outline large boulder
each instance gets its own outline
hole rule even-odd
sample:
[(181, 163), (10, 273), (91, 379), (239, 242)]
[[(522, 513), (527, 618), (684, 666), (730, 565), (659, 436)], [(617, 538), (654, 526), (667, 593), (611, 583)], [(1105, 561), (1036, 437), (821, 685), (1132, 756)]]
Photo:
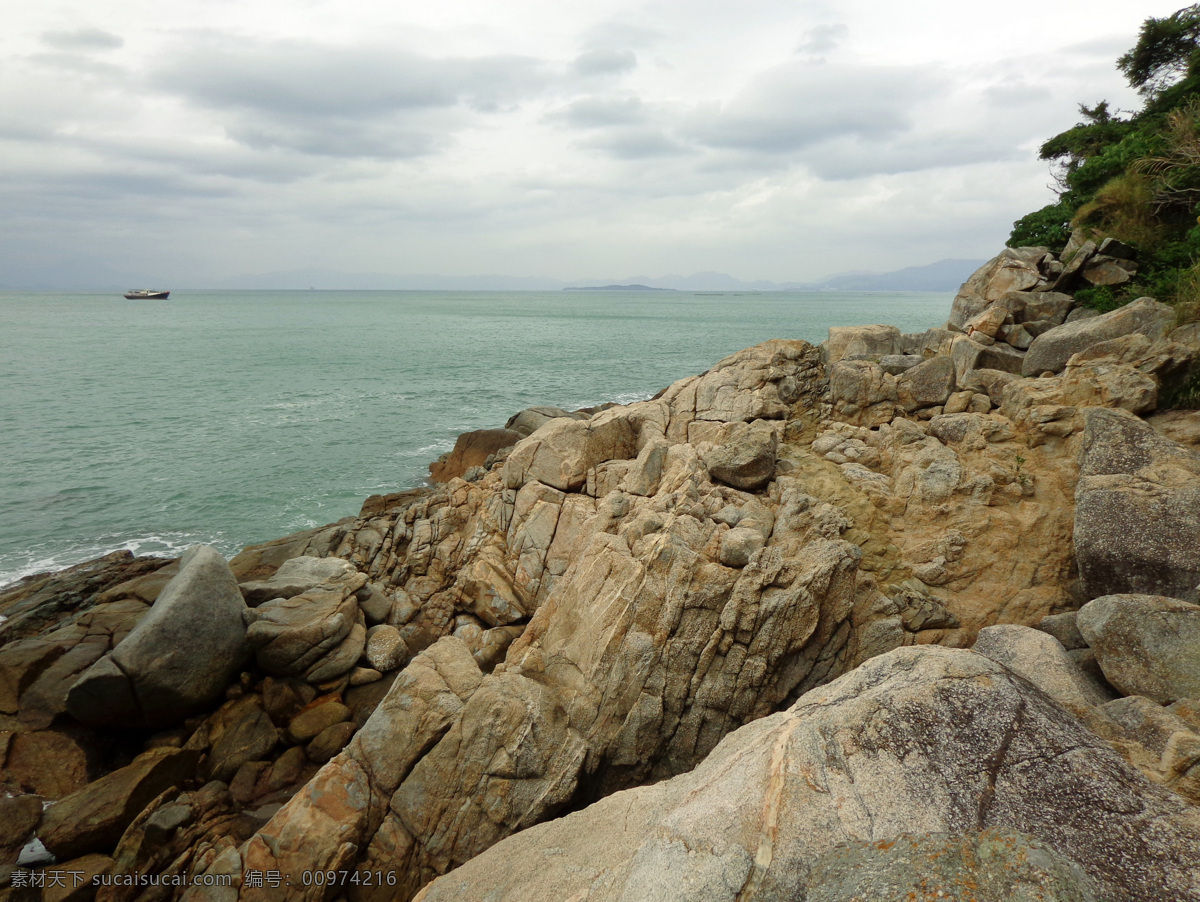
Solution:
[(894, 355), (901, 352), (902, 336), (898, 328), (891, 325), (867, 325), (846, 327), (830, 327), (828, 341), (823, 345), (824, 361), (827, 366), (847, 358), (877, 358), (888, 355)]
[(713, 479), (742, 490), (755, 491), (766, 485), (774, 475), (776, 459), (777, 437), (775, 428), (769, 422), (757, 421), (752, 424), (736, 426), (727, 441), (708, 452), (704, 458), (705, 464)]
[(275, 599), (258, 606), (259, 618), (251, 625), (246, 638), (255, 651), (258, 665), (267, 673), (277, 676), (302, 676), (314, 683), (349, 672), (364, 650), (366, 641), (365, 619), (361, 613), (355, 595), (344, 586), (333, 584), (312, 589), (287, 599)]
[(489, 457), (503, 449), (513, 446), (525, 436), (521, 432), (506, 429), (484, 429), (467, 432), (459, 435), (452, 450), (447, 455), (429, 465), (430, 477), (434, 482), (447, 482), (452, 478), (461, 477), (470, 469), (484, 465)]
[(359, 574), (350, 562), (336, 557), (299, 556), (285, 561), (269, 579), (243, 582), (240, 587), (247, 604), (254, 605), (279, 598), (287, 599), (332, 582), (345, 582), (355, 579)]
[(1182, 698), (1200, 698), (1200, 606), (1167, 597), (1123, 594), (1106, 596), (1092, 600), (1078, 612), (1077, 623), (1080, 631), (1094, 652), (1107, 680), (1125, 695), (1142, 695), (1165, 705)]
[(519, 488), (532, 479), (562, 491), (577, 491), (586, 483), (588, 470), (605, 461), (630, 459), (637, 455), (637, 434), (633, 423), (627, 418), (602, 413), (587, 421), (563, 418), (554, 419), (517, 444), (508, 457), (503, 470), (505, 482), (510, 488)]
[(581, 412), (569, 412), (560, 408), (551, 406), (538, 406), (525, 409), (510, 417), (504, 426), (505, 431), (512, 431), (517, 433), (522, 437), (526, 437), (551, 420), (559, 418), (566, 418), (586, 420), (589, 414)]
[(897, 393), (900, 405), (909, 412), (922, 408), (944, 405), (955, 388), (956, 383), (955, 366), (950, 358), (942, 356), (932, 358), (904, 372), (897, 380)]
[(1200, 574), (1200, 454), (1167, 439), (1137, 417), (1121, 411), (1090, 407), (1083, 411), (1084, 431), (1076, 496), (1074, 543), (1083, 589), (1088, 598), (1123, 593), (1162, 595), (1196, 601)]
[(1047, 264), (1054, 259), (1046, 247), (1026, 247), (1022, 248), (1007, 248), (975, 272), (960, 289), (953, 302), (948, 326), (962, 332), (967, 322), (980, 314), (992, 304), (1011, 292), (1023, 292), (1046, 286)]
[[(920, 898), (1107, 900), (1193, 902), (1200, 899), (1200, 811), (1146, 779), (1082, 724), (1029, 683), (979, 654), (937, 647), (914, 647), (883, 654), (825, 687), (812, 690), (788, 710), (744, 727), (730, 736), (694, 771), (671, 780), (619, 793), (586, 809), (511, 837), (425, 888), (418, 902), (487, 898), (491, 902), (670, 900), (789, 902), (800, 899), (898, 899), (915, 884)], [(905, 846), (918, 855), (916, 863), (902, 865)], [(922, 883), (912, 870), (929, 861)]]
[(1035, 376), (1045, 372), (1060, 373), (1073, 355), (1094, 345), (1137, 331), (1153, 340), (1165, 338), (1176, 322), (1174, 309), (1149, 298), (1142, 298), (1107, 314), (1088, 319), (1065, 323), (1038, 336), (1030, 346), (1025, 356), (1021, 371), (1024, 376)]
[(968, 373), (978, 370), (989, 370), (1017, 374), (1021, 372), (1024, 358), (1022, 353), (1012, 347), (1002, 344), (984, 345), (966, 336), (958, 336), (951, 345), (950, 353), (958, 383), (967, 388), (965, 381)]
[(841, 420), (867, 426), (877, 426), (890, 421), (896, 415), (898, 404), (897, 379), (874, 362), (861, 360), (841, 361), (832, 365), (829, 371), (829, 390), (835, 416)]
[(67, 708), (74, 717), (87, 724), (156, 727), (178, 722), (216, 700), (247, 657), (246, 626), (249, 614), (232, 571), (218, 552), (207, 546), (195, 546), (181, 557), (179, 573), (167, 584), (151, 608), (127, 637), (81, 675), (67, 693)]
[(128, 765), (105, 776), (57, 802), (46, 811), (38, 835), (44, 846), (61, 861), (92, 852), (110, 853), (126, 828), (157, 795), (172, 787), (177, 787), (193, 777), (200, 753), (194, 751), (159, 747), (144, 753)]
[(1076, 665), (1060, 642), (1047, 632), (1020, 625), (1009, 624), (988, 627), (980, 631), (974, 650), (1027, 679), (1064, 707), (1076, 713), (1083, 713), (1095, 706), (1113, 700), (1113, 694)]

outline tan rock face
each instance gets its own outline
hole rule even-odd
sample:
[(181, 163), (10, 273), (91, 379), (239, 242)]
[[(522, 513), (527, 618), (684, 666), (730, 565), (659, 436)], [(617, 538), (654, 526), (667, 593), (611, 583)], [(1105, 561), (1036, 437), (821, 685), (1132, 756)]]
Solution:
[[(982, 629), (998, 624), (1030, 624), (1083, 603), (1072, 541), (1081, 446), (1094, 405), (1142, 408), (1180, 357), (1170, 343), (1133, 335), (1087, 349), (1052, 379), (1029, 379), (977, 365), (1023, 358), (1011, 346), (935, 331), (897, 338), (895, 346), (935, 355), (925, 362), (888, 369), (873, 360), (838, 360), (825, 372), (817, 349), (800, 341), (773, 341), (741, 352), (643, 402), (570, 416), (538, 414), (536, 428), (483, 476), (370, 500), (359, 518), (248, 550), (232, 562), (257, 617), (246, 633), (258, 655), (223, 707), (185, 741), (231, 782), (221, 817), (243, 805), (242, 821), (197, 820), (195, 857), (178, 866), (194, 873), (361, 868), (396, 874), (397, 886), (353, 889), (353, 900), (409, 898), (428, 882), (518, 832), (621, 791), (689, 772), (732, 732), (789, 706), (800, 695), (902, 645), (970, 645)], [(1098, 699), (1074, 673), (1075, 655), (1025, 636), (995, 654), (1090, 716)], [(13, 671), (17, 707), (92, 635), (81, 620)], [(1045, 291), (1006, 290), (989, 304), (1018, 319), (1034, 308), (1049, 321), (1069, 305)], [(976, 828), (946, 840), (945, 849), (976, 850), (992, 841)], [(1034, 266), (1045, 289), (1054, 266), (1028, 253), (1012, 268)], [(283, 897), (324, 898), (325, 888), (294, 886)], [(1170, 767), (1184, 768), (1190, 748), (1179, 740)], [(1036, 663), (1049, 653), (1061, 670), (1040, 674)], [(242, 887), (242, 895), (277, 893), (273, 888)], [(294, 781), (318, 772), (293, 798)], [(126, 628), (113, 610), (112, 635)]]
[(512, 446), (523, 437), (523, 433), (507, 429), (485, 429), (461, 434), (457, 439), (454, 447), (447, 457), (430, 465), (430, 476), (436, 482), (446, 482), (455, 477), (462, 477), (470, 468), (483, 466), (490, 456), (501, 450)]
[[(1200, 815), (1146, 780), (1095, 736), (1026, 682), (972, 652), (927, 648), (894, 651), (803, 697), (786, 712), (765, 718), (731, 735), (694, 771), (669, 781), (616, 794), (588, 809), (512, 837), (426, 888), (420, 902), (480, 898), (533, 902), (578, 898), (599, 902), (624, 899), (788, 900), (828, 891), (837, 854), (870, 842), (883, 852), (903, 837), (925, 837), (917, 847), (940, 848), (919, 884), (927, 894), (954, 889), (953, 836), (968, 846), (987, 841), (979, 831), (1019, 831), (1025, 839), (1007, 841), (1050, 853), (1013, 857), (1049, 868), (1050, 888), (1085, 890), (1090, 894), (1056, 899), (1199, 899), (1200, 863), (1193, 854), (1200, 837)], [(1001, 874), (987, 875), (1002, 849), (962, 863), (976, 890), (992, 892)], [(859, 880), (884, 862), (860, 860)], [(880, 884), (869, 898), (894, 898)], [(809, 882), (815, 872), (822, 875), (822, 886)]]
[[(474, 483), (458, 480), (391, 513), (362, 522), (375, 537), (358, 565), (393, 598), (394, 623), (410, 649), (432, 653), (453, 632), (482, 681), (459, 697), (454, 712), (386, 791), (371, 783), (358, 738), (321, 770), (312, 799), (372, 799), (347, 834), (338, 814), (309, 827), (272, 825), (307, 837), (323, 867), (348, 855), (365, 866), (397, 870), (401, 897), (514, 832), (618, 790), (685, 772), (702, 760), (728, 732), (776, 710), (804, 691), (896, 646), (918, 643), (968, 644), (980, 628), (998, 622), (1035, 620), (1069, 603), (1075, 433), (1047, 437), (1030, 449), (1025, 427), (997, 414), (960, 412), (920, 422), (896, 417), (896, 394), (884, 421), (872, 428), (823, 417), (816, 350), (800, 342), (773, 342), (732, 356), (705, 375), (678, 382), (656, 400), (605, 411), (589, 419), (555, 418), (514, 448), (507, 461)], [(768, 481), (739, 488), (721, 480), (713, 465), (723, 447), (731, 460), (755, 429), (768, 438)], [(832, 371), (875, 374), (879, 384), (897, 380), (869, 361), (842, 361)], [(412, 663), (379, 708), (397, 714)], [(298, 839), (288, 867), (299, 867), (306, 849)], [(350, 530), (342, 553), (364, 554)], [(295, 801), (287, 820), (308, 817)], [(1031, 544), (1046, 553), (1021, 554)]]

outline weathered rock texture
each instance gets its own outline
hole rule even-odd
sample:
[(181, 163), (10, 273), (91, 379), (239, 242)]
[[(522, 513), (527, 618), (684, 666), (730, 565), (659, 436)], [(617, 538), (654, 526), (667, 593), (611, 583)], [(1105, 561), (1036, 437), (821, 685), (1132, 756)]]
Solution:
[(1196, 601), (1200, 574), (1200, 454), (1162, 436), (1141, 420), (1118, 411), (1093, 408), (1083, 411), (1085, 426), (1077, 491), (1074, 542), (1082, 581), (1087, 597), (1125, 593), (1161, 595)]
[[(837, 882), (874, 890), (861, 898), (893, 899), (924, 873), (928, 898), (964, 879), (985, 898), (1014, 898), (1000, 890), (1045, 879), (1050, 898), (1171, 902), (1200, 899), (1200, 811), (1146, 780), (1095, 736), (1039, 691), (993, 662), (971, 652), (928, 648), (896, 650), (801, 698), (793, 707), (730, 735), (693, 773), (615, 795), (586, 810), (514, 836), (426, 888), (420, 902), (467, 899), (531, 902), (570, 899), (709, 900), (829, 898)], [(910, 849), (917, 859), (900, 869), (886, 866), (893, 842)], [(974, 857), (948, 851), (993, 845), (1002, 854)], [(904, 876), (898, 886), (880, 884), (899, 869)]]
[(179, 573), (168, 583), (149, 612), (114, 649), (91, 666), (70, 689), (65, 702), (72, 715), (84, 723), (156, 727), (175, 723), (216, 699), (239, 668), (245, 658), (246, 608), (234, 577), (223, 557), (209, 546), (195, 546), (180, 559)]
[[(1199, 581), (1188, 548), (1195, 455), (1144, 423), (1200, 351), (1187, 332), (1132, 331), (1086, 344), (1045, 379), (1019, 375), (1033, 342), (1073, 320), (1071, 286), (1108, 271), (1083, 241), (1064, 263), (1043, 249), (1008, 250), (964, 285), (948, 326), (906, 335), (885, 325), (834, 330), (823, 348), (781, 339), (741, 351), (639, 403), (577, 411), (530, 407), (506, 425), (520, 440), (432, 488), (371, 496), (358, 516), (247, 549), (230, 561), (248, 656), (199, 714), (153, 736), (91, 731), (67, 713), (67, 691), (170, 597), (164, 586), (181, 568), (117, 560), (1, 593), (0, 780), (7, 790), (58, 799), (123, 766), (146, 749), (182, 748), (193, 771), (91, 847), (115, 875), (297, 873), (359, 869), (393, 875), (395, 884), (347, 886), (348, 900), (403, 898), (517, 833), (569, 812), (606, 812), (624, 790), (643, 802), (711, 758), (729, 734), (756, 736), (763, 719), (864, 663), (905, 646), (971, 646), (984, 655), (907, 652), (881, 670), (858, 670), (864, 722), (846, 733), (809, 705), (823, 732), (778, 747), (832, 794), (806, 799), (823, 839), (755, 833), (748, 860), (733, 845), (691, 844), (697, 898), (722, 898), (708, 883), (712, 861), (728, 885), (766, 893), (767, 870), (819, 892), (872, 892), (926, 869), (949, 887), (975, 879), (998, 899), (1034, 884), (1065, 899), (1080, 872), (1097, 899), (1114, 898), (1127, 865), (1173, 880), (1150, 812), (1200, 801), (1200, 707), (1188, 682), (1141, 701), (1116, 696), (1144, 685), (1117, 675), (1115, 651), (1074, 612), (1097, 594), (1146, 591), (1183, 600)], [(1104, 866), (1076, 830), (1081, 800), (1056, 808), (1035, 775), (1113, 797), (1109, 838), (1127, 848)], [(782, 811), (747, 771), (746, 798), (688, 783), (704, 804), (679, 803), (702, 829), (758, 830), (729, 810)], [(691, 890), (670, 845), (632, 853), (653, 891), (627, 884), (631, 899)], [(298, 881), (279, 887), (246, 881), (215, 894), (320, 899), (343, 892)], [(1103, 742), (1141, 775), (1136, 787), (1107, 769)], [(1155, 673), (1174, 672), (1160, 636), (1143, 643)], [(862, 802), (836, 774), (839, 754), (863, 775)], [(1188, 437), (1188, 417), (1158, 416), (1160, 430)], [(1054, 809), (1040, 821), (1018, 802), (1022, 792)], [(216, 898), (194, 886), (184, 899)], [(105, 902), (136, 898), (114, 890)]]

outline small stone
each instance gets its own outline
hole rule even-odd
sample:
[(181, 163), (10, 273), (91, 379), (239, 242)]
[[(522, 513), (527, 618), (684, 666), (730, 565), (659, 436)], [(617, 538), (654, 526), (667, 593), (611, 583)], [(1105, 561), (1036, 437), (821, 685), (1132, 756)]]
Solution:
[(764, 547), (765, 543), (763, 536), (758, 530), (748, 528), (738, 527), (728, 531), (722, 535), (720, 543), (720, 562), (728, 567), (743, 568), (749, 563), (754, 554)]
[(408, 660), (409, 651), (398, 629), (389, 625), (378, 625), (368, 629), (364, 657), (371, 667), (382, 674), (399, 668)]
[(974, 396), (975, 392), (968, 390), (967, 390), (952, 393), (943, 408), (943, 413), (948, 414), (960, 413), (968, 410), (971, 400)]
[(1068, 651), (1087, 647), (1087, 643), (1078, 628), (1076, 621), (1078, 612), (1073, 611), (1065, 613), (1045, 616), (1038, 624), (1036, 628), (1055, 637)]
[(356, 731), (357, 727), (353, 722), (343, 722), (328, 727), (315, 737), (305, 750), (307, 757), (316, 763), (321, 764), (335, 756), (349, 741)]
[(360, 667), (356, 667), (350, 672), (349, 685), (353, 687), (364, 685), (378, 680), (382, 678), (382, 673), (375, 669)]
[(262, 794), (259, 790), (260, 779), (271, 766), (269, 762), (263, 761), (246, 761), (239, 767), (230, 784), (230, 794), (234, 801), (242, 805), (246, 805)]
[(348, 720), (351, 715), (350, 709), (342, 703), (330, 700), (300, 713), (293, 718), (288, 726), (289, 737), (296, 743), (305, 743), (330, 726)]
[(285, 751), (272, 765), (266, 781), (268, 791), (273, 792), (295, 784), (299, 781), (308, 762), (304, 749), (300, 746), (293, 746)]
[(262, 689), (263, 706), (275, 724), (284, 725), (302, 709), (317, 697), (317, 688), (300, 679), (267, 677), (263, 682)]

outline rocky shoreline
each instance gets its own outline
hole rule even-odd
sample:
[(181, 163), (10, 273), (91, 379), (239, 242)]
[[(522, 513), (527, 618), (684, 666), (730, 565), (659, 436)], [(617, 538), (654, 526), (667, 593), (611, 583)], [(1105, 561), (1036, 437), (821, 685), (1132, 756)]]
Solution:
[(458, 899), (519, 900), (801, 900), (899, 899), (1200, 900), (1200, 411), (1174, 409), (1200, 373), (1200, 324), (1178, 325), (1174, 309), (1145, 298), (1101, 316), (1075, 303), (1077, 287), (1126, 281), (1137, 269), (1128, 247), (1078, 237), (1060, 257), (1043, 248), (1006, 249), (962, 286), (945, 327), (910, 335), (886, 325), (834, 328), (821, 346), (780, 338), (740, 352), (642, 402), (576, 412), (533, 407), (498, 429), (466, 434), (432, 470), (436, 486), (367, 499), (359, 516), (248, 548), (229, 561), (201, 546), (174, 562), (116, 554), (0, 591), (0, 865), (0, 883), (11, 900)]

